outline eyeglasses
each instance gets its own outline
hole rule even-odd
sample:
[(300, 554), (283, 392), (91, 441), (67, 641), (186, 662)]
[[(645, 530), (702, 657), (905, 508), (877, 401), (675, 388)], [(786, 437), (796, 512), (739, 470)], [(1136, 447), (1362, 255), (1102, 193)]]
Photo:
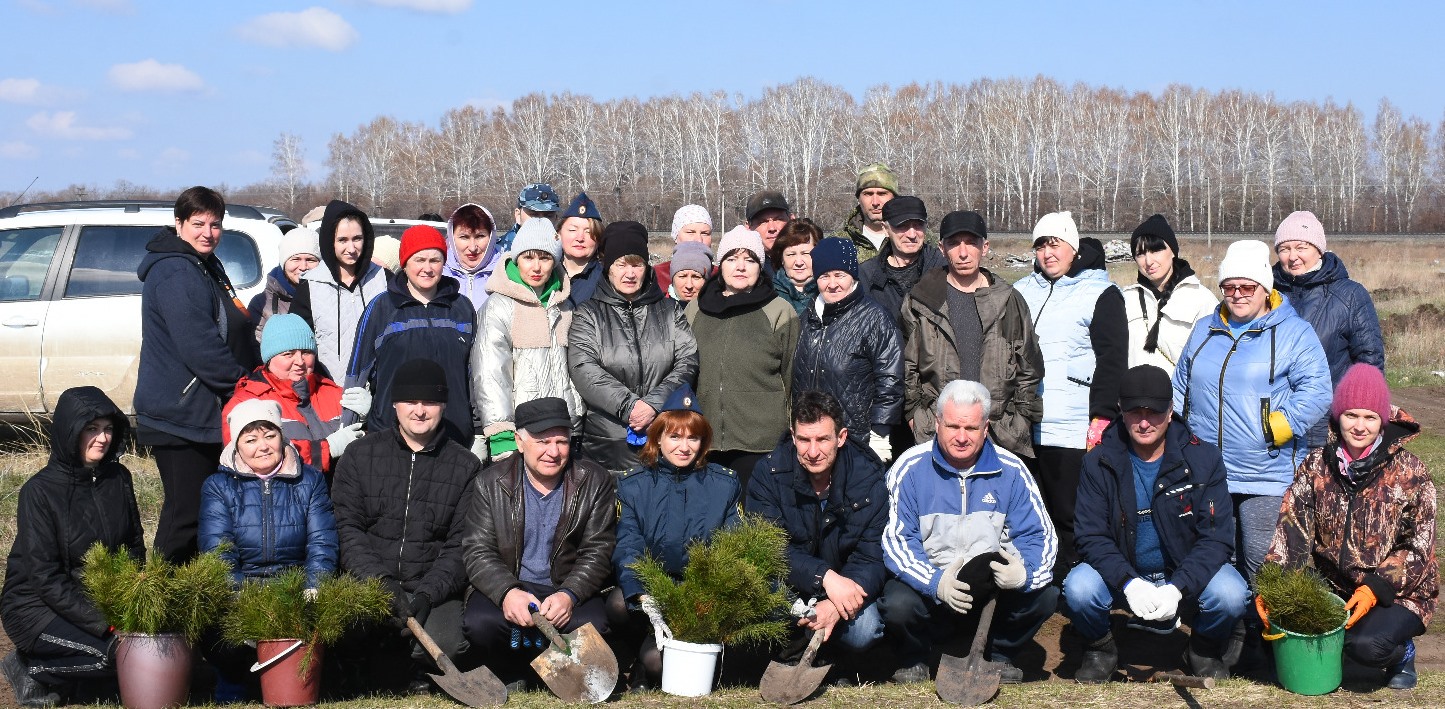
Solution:
[(1223, 294), (1227, 297), (1233, 296), (1237, 294), (1243, 297), (1252, 297), (1258, 289), (1259, 285), (1254, 283), (1248, 283), (1244, 284), (1222, 284), (1220, 287)]

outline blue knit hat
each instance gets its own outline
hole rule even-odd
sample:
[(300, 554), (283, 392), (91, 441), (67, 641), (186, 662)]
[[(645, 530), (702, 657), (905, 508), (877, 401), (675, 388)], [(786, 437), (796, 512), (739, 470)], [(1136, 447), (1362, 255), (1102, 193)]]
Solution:
[(559, 221), (571, 217), (602, 220), (603, 219), (594, 202), (584, 192), (579, 193), (574, 197), (565, 210), (559, 217)]
[(270, 316), (263, 327), (260, 342), (260, 351), (263, 362), (267, 362), (277, 354), (294, 350), (304, 350), (315, 351), (317, 348), (313, 332), (304, 319), (294, 314), (287, 313)]
[(689, 384), (683, 383), (669, 395), (661, 410), (662, 412), (673, 411), (692, 411), (701, 415), (703, 413), (699, 405), (696, 393)]
[(811, 253), (813, 274), (815, 279), (828, 272), (838, 270), (844, 271), (857, 280), (859, 273), (859, 265), (857, 253), (857, 248), (850, 239), (835, 237), (831, 237), (820, 240)]

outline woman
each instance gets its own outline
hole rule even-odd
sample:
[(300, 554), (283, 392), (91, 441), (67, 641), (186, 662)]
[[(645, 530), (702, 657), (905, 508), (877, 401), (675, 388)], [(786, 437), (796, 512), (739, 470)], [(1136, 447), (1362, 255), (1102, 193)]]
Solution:
[(77, 387), (61, 392), (49, 430), (50, 457), (46, 465), (19, 488), (14, 539), (8, 556), (3, 590), (0, 594), (0, 621), (15, 648), (0, 664), (21, 707), (50, 707), (59, 701), (57, 689), (71, 682), (113, 678), (116, 639), (108, 623), (87, 596), (80, 580), (83, 556), (95, 542), (112, 551), (124, 549), (139, 563), (145, 560), (145, 543), (130, 472), (117, 461), (129, 423), (121, 410), (96, 387)]
[[(1368, 290), (1361, 284), (1349, 278), (1346, 268), (1337, 255), (1326, 250), (1326, 237), (1322, 224), (1310, 211), (1296, 211), (1283, 220), (1277, 229), (1274, 246), (1278, 259), (1273, 268), (1276, 289), (1289, 300), (1298, 315), (1311, 324), (1324, 349), (1333, 382), (1337, 383), (1353, 363), (1367, 363), (1384, 371), (1385, 361), (1383, 337), (1376, 310)], [(1328, 421), (1323, 420), (1309, 430), (1308, 445), (1313, 448), (1326, 445), (1328, 438)]]
[[(707, 209), (700, 205), (690, 204), (677, 209), (672, 222), (671, 232), (675, 245), (693, 242), (700, 243), (711, 249), (713, 224)], [(672, 262), (664, 262), (654, 267), (654, 273), (660, 289), (667, 292), (671, 283)]]
[(487, 209), (477, 204), (467, 203), (457, 208), (447, 221), (447, 241), (449, 245), (444, 273), (458, 281), (460, 294), (465, 297), (480, 311), (488, 296), (486, 287), (492, 275), (499, 266), (504, 255), (497, 250), (495, 220)]
[(319, 235), (309, 229), (296, 227), (283, 234), (279, 244), (279, 265), (271, 270), (267, 277), (265, 289), (253, 297), (247, 306), (258, 341), (262, 329), (270, 316), (289, 312), (298, 285), (302, 276), (320, 263)]
[(1179, 256), (1179, 244), (1172, 228), (1162, 215), (1155, 214), (1138, 226), (1131, 235), (1131, 251), (1138, 267), (1137, 282), (1122, 289), (1129, 334), (1129, 367), (1152, 364), (1172, 373), (1196, 321), (1210, 315), (1218, 306), (1219, 300), (1198, 278), (1188, 262)]
[(801, 317), (808, 304), (819, 293), (812, 271), (811, 251), (823, 237), (821, 230), (808, 218), (798, 218), (789, 222), (781, 231), (775, 241), (769, 257), (775, 271), (772, 280), (772, 286), (776, 293), (793, 307), (795, 313)]
[[(403, 233), (400, 255), (403, 269), (389, 280), (387, 292), (371, 301), (362, 316), (352, 360), (347, 370), (347, 389), (367, 386), (373, 398), (364, 430), (371, 432), (390, 429), (398, 424), (390, 390), (395, 372), (408, 361), (420, 358), (443, 363), (447, 381), (448, 397), (443, 414), (446, 435), (464, 446), (472, 446), (475, 427), (471, 411), (468, 368), (478, 314), (469, 299), (459, 293), (459, 281), (441, 272), (447, 251), (446, 242), (436, 228), (416, 224)], [(355, 410), (343, 414), (343, 424), (356, 423)]]
[[(257, 399), (273, 401), (280, 406), (286, 427), (291, 431), (292, 442), (303, 462), (323, 472), (329, 481), (336, 460), (350, 443), (360, 436), (362, 424), (358, 422), (342, 428), (340, 424), (344, 407), (348, 407), (361, 417), (369, 412), (370, 401), (365, 389), (359, 388), (344, 393), (340, 386), (317, 370), (316, 342), (310, 329), (300, 317), (293, 314), (281, 314), (270, 319), (261, 334), (260, 350), (264, 363), (239, 382), (223, 411), (226, 418), (241, 402)], [(222, 440), (229, 445), (236, 431), (230, 429), (228, 417), (223, 424)]]
[[(603, 231), (603, 221), (597, 207), (584, 192), (579, 192), (560, 216), (556, 234), (560, 241), (562, 256), (561, 265), (570, 284), (570, 300), (574, 305), (590, 298), (602, 276), (602, 272), (597, 260), (599, 238)], [(514, 245), (513, 253), (517, 253)]]
[(1266, 559), (1290, 567), (1308, 566), (1317, 569), (1340, 597), (1349, 597), (1344, 653), (1362, 666), (1383, 669), (1387, 687), (1408, 690), (1416, 685), (1414, 637), (1424, 633), (1438, 602), (1439, 572), (1435, 554), (1436, 492), (1427, 466), (1402, 446), (1419, 435), (1420, 427), (1407, 413), (1391, 406), (1389, 390), (1383, 375), (1374, 365), (1353, 364), (1336, 387), (1330, 413), (1331, 445), (1309, 452), (1285, 494), (1279, 521)]
[(389, 273), (372, 261), (376, 238), (371, 222), (364, 212), (343, 201), (333, 199), (326, 207), (318, 231), (323, 268), (312, 269), (302, 279), (290, 311), (302, 317), (311, 328), (318, 342), (318, 358), (324, 369), (324, 374), (335, 379), (343, 378), (351, 358), (362, 314), (372, 300), (386, 291)]
[(163, 229), (146, 245), (147, 252), (138, 269), (142, 287), (142, 340), (134, 404), (138, 427), (137, 442), (150, 447), (162, 480), (164, 495), (154, 546), (165, 559), (181, 563), (194, 556), (201, 486), (221, 453), (221, 407), (239, 380), (258, 365), (255, 338), (247, 315), (215, 251), (222, 237), (222, 222), (226, 207), (220, 194), (199, 185), (180, 194), (174, 208), (175, 226)]
[(647, 231), (643, 225), (634, 221), (609, 223), (604, 232), (602, 265), (607, 279), (601, 281), (592, 299), (581, 304), (575, 311), (569, 333), (568, 362), (574, 386), (588, 408), (582, 424), (581, 452), (617, 474), (636, 466), (641, 439), (668, 396), (682, 384), (694, 380), (698, 364), (696, 342), (682, 310), (664, 296), (648, 269)]
[(844, 408), (849, 437), (866, 443), (884, 463), (892, 459), (889, 436), (892, 425), (901, 425), (903, 402), (901, 337), (892, 315), (858, 288), (858, 264), (856, 246), (848, 239), (832, 237), (821, 240), (812, 253), (812, 268), (820, 293), (803, 315), (799, 342), (794, 355), (792, 392), (823, 391), (835, 396)]
[(1174, 405), (1195, 435), (1222, 449), (1236, 518), (1236, 561), (1242, 575), (1252, 582), (1273, 537), (1283, 495), (1309, 450), (1301, 436), (1325, 414), (1330, 402), (1330, 378), (1323, 350), (1310, 325), (1297, 315), (1287, 299), (1274, 291), (1267, 244), (1248, 240), (1231, 243), (1220, 265), (1218, 282), (1225, 301), (1218, 311), (1195, 325), (1173, 376)]
[(714, 255), (708, 247), (698, 242), (685, 242), (677, 245), (670, 263), (672, 282), (668, 289), (667, 295), (682, 304), (693, 302), (700, 293), (705, 282), (712, 275)]
[(648, 428), (647, 442), (639, 455), (640, 465), (626, 473), (618, 483), (617, 494), (620, 509), (613, 563), (619, 584), (607, 599), (612, 628), (620, 633), (625, 651), (639, 648), (631, 686), (657, 686), (661, 676), (662, 660), (651, 623), (642, 607), (651, 600), (631, 565), (646, 555), (660, 560), (667, 572), (680, 579), (687, 560), (687, 545), (695, 541), (707, 541), (712, 532), (737, 523), (743, 486), (732, 470), (707, 460), (714, 434), (690, 386), (683, 384), (671, 396)]
[[(236, 587), (249, 580), (266, 580), (296, 566), (305, 569), (308, 597), (313, 597), (322, 579), (337, 570), (338, 540), (332, 504), (323, 475), (315, 468), (304, 463), (282, 433), (282, 406), (274, 401), (253, 399), (236, 404), (226, 419), (235, 436), (222, 453), (219, 470), (207, 478), (203, 488), (199, 534), (202, 553), (218, 549), (231, 568), (232, 583)], [(246, 698), (250, 664), (256, 657), (249, 647), (228, 645), (213, 636), (204, 641), (206, 655), (218, 668), (217, 703)]]
[(799, 319), (791, 307), (762, 278), (763, 248), (760, 236), (752, 231), (726, 233), (719, 245), (721, 257), (717, 276), (707, 281), (697, 299), (685, 309), (697, 343), (699, 400), (703, 409), (712, 412), (715, 429), (714, 461), (737, 472), (744, 488), (755, 464), (776, 446), (779, 436), (788, 429), (793, 360), (800, 331)]
[(583, 409), (567, 370), (567, 348), (573, 308), (569, 298), (571, 286), (577, 283), (566, 276), (562, 263), (564, 247), (544, 229), (520, 229), (500, 274), (486, 286), (490, 296), (479, 317), (480, 332), (471, 353), (473, 407), (479, 414), (487, 450), (479, 455), (496, 461), (517, 451), (513, 415), (516, 405), (544, 397), (557, 397), (566, 402), (575, 427)]

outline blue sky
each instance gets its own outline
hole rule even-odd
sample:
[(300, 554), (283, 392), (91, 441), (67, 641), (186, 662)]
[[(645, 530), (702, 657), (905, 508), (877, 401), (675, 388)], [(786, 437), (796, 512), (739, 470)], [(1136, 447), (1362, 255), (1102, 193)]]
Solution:
[(1353, 101), (1370, 121), (1380, 97), (1437, 125), (1445, 111), (1439, 31), (1445, 6), (1434, 2), (1252, 2), (1181, 0), (1170, 2), (969, 2), (635, 1), (343, 0), (171, 3), (140, 0), (0, 0), (0, 192), (20, 190), (37, 175), (36, 189), (58, 189), (72, 183), (109, 186), (120, 180), (160, 187), (255, 182), (268, 176), (272, 141), (284, 130), (302, 135), (315, 178), (321, 178), (327, 138), (383, 114), (434, 125), (446, 109), (468, 103), (496, 106), (531, 92), (571, 92), (603, 99), (722, 89), (754, 96), (764, 87), (811, 75), (860, 95), (871, 85), (1036, 75), (1155, 93), (1174, 81), (1207, 88), (1273, 91), (1279, 99)]

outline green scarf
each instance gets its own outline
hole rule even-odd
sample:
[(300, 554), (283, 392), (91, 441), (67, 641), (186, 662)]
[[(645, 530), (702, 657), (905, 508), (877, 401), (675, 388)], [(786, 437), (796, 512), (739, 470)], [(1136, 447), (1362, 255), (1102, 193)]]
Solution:
[(530, 286), (522, 277), (514, 260), (508, 258), (505, 268), (509, 279), (518, 284), (530, 288), (537, 293), (541, 304), (545, 307), (551, 294), (555, 292), (561, 288), (561, 281), (557, 274), (555, 267), (549, 275), (549, 279), (542, 287), (540, 291)]

